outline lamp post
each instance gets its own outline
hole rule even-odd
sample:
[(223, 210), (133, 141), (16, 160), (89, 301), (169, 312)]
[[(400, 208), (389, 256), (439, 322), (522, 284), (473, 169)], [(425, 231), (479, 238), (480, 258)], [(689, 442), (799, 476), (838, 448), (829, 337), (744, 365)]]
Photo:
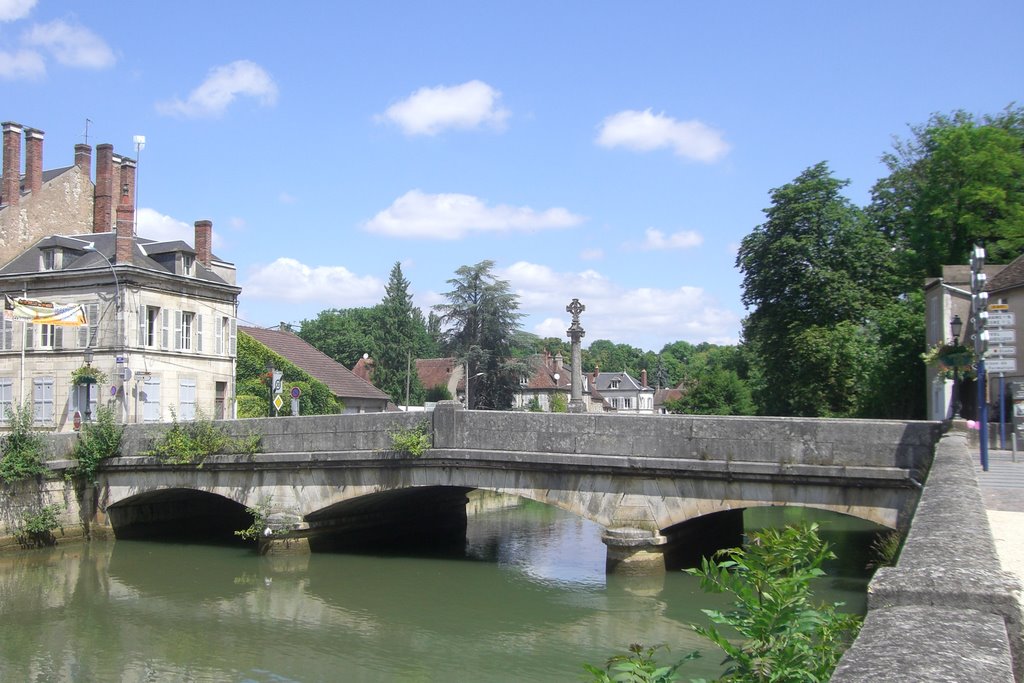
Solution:
[[(86, 399), (84, 409), (84, 417), (86, 423), (91, 422), (91, 381), (85, 382), (86, 390)], [(90, 367), (94, 357), (93, 350), (90, 348), (86, 348), (83, 355), (86, 367)]]
[[(953, 363), (953, 384), (951, 400), (952, 406), (952, 418), (958, 417), (960, 412), (959, 381), (959, 366), (957, 362)], [(959, 315), (955, 315), (950, 324), (950, 329), (953, 339), (953, 344), (954, 348), (958, 346), (960, 336), (963, 326), (963, 322)]]

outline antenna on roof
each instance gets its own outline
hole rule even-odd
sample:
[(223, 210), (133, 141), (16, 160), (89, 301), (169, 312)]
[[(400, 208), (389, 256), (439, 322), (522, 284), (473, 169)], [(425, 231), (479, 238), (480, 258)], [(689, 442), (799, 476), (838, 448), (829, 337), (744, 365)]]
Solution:
[(86, 117), (85, 122), (84, 143), (88, 145), (89, 133), (89, 127), (91, 123), (91, 119), (87, 118)]

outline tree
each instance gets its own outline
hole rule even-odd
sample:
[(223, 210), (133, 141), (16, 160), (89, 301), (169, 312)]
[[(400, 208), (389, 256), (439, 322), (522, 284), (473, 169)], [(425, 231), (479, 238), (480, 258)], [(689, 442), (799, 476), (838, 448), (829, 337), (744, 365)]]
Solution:
[(723, 368), (713, 368), (704, 372), (692, 382), (679, 399), (666, 401), (665, 407), (673, 413), (713, 415), (753, 415), (756, 411), (750, 388), (738, 376), (735, 371)]
[(1008, 108), (998, 115), (977, 118), (962, 110), (949, 115), (933, 115), (926, 124), (912, 127), (910, 139), (895, 142), (893, 151), (882, 156), (890, 174), (875, 184), (870, 212), (874, 224), (895, 239), (908, 292), (919, 288), (922, 277), (941, 275), (941, 265), (967, 263), (973, 243), (984, 242), (991, 263), (1007, 263), (1024, 250), (1024, 108)]
[(378, 349), (372, 332), (379, 326), (380, 312), (375, 308), (329, 309), (320, 312), (314, 320), (302, 320), (298, 336), (339, 363), (351, 369), (365, 353), (376, 358)]
[[(838, 406), (832, 390), (846, 383), (846, 378), (809, 373), (846, 372), (850, 364), (863, 362), (859, 346), (851, 344), (850, 328), (828, 341), (828, 351), (812, 363), (796, 349), (808, 350), (810, 341), (825, 342), (826, 332), (845, 322), (854, 328), (867, 323), (872, 311), (886, 305), (897, 291), (889, 241), (865, 221), (863, 212), (839, 193), (849, 182), (834, 178), (824, 161), (801, 173), (794, 181), (771, 191), (771, 206), (765, 210), (766, 221), (743, 239), (736, 261), (743, 275), (743, 304), (752, 310), (743, 324), (744, 341), (749, 345), (759, 383), (756, 400), (762, 413), (776, 415), (853, 414), (855, 401)], [(807, 385), (833, 384), (833, 389), (819, 391), (816, 403)]]
[(443, 295), (448, 302), (434, 306), (440, 316), (444, 329), (442, 336), (446, 349), (464, 361), (468, 367), (467, 382), (471, 382), (470, 396), (472, 404), (466, 407), (503, 410), (511, 408), (520, 377), (526, 370), (523, 363), (511, 357), (512, 343), (523, 315), (518, 312), (518, 298), (512, 291), (508, 282), (497, 278), (493, 273), (494, 261), (485, 260), (472, 266), (462, 266), (456, 272), (456, 277), (448, 280), (453, 289)]
[(378, 325), (373, 335), (376, 351), (374, 357), (373, 384), (390, 396), (395, 404), (405, 403), (407, 381), (409, 390), (410, 403), (423, 404), (424, 392), (416, 373), (410, 371), (411, 358), (419, 357), (419, 346), (426, 334), (421, 313), (417, 318), (418, 309), (413, 305), (409, 287), (409, 281), (404, 278), (400, 263), (396, 262), (391, 271), (384, 298), (377, 310)]

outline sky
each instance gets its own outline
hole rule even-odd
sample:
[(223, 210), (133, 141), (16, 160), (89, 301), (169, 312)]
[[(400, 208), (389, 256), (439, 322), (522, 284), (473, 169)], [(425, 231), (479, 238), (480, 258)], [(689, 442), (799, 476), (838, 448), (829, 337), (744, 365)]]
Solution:
[(215, 255), (237, 266), (241, 324), (267, 326), (313, 319), (323, 310), (371, 306), (382, 300), (390, 269), (398, 262), (423, 313), (443, 299), (458, 268), (488, 260), (518, 296), (524, 331), (565, 339), (571, 299), (583, 302), (584, 345), (600, 338), (655, 351), (674, 341), (737, 343), (744, 311), (736, 251), (742, 239), (761, 223), (772, 192), (821, 160), (849, 184), (845, 194), (858, 205), (869, 203), (871, 186), (887, 172), (879, 158), (934, 113), (993, 114), (1024, 99), (1024, 4), (1020, 0), (700, 3), (676, 1), (381, 2), (222, 0), (124, 3), (107, 0), (0, 0), (0, 119), (44, 130), (44, 168), (72, 165), (75, 143), (112, 143), (117, 153), (138, 159), (138, 235), (192, 241), (195, 220), (213, 220)]

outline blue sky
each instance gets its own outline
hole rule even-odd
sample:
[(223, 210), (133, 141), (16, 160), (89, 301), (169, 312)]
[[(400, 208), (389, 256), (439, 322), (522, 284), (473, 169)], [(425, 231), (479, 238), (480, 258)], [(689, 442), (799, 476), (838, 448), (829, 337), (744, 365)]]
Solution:
[(70, 165), (89, 118), (89, 143), (114, 143), (116, 152), (135, 157), (134, 135), (145, 135), (138, 171), (139, 235), (191, 239), (194, 220), (213, 220), (216, 255), (237, 265), (243, 323), (263, 326), (312, 318), (323, 309), (374, 305), (381, 299), (390, 268), (399, 261), (421, 308), (440, 302), (457, 267), (490, 258), (519, 295), (526, 331), (564, 338), (570, 320), (564, 306), (575, 296), (584, 303), (585, 343), (601, 338), (654, 350), (676, 340), (735, 343), (744, 313), (734, 253), (741, 239), (762, 221), (770, 191), (825, 159), (838, 177), (851, 179), (847, 195), (859, 205), (869, 201), (871, 185), (885, 173), (879, 157), (933, 112), (994, 113), (1022, 99), (1024, 2), (1010, 1), (700, 3), (672, 2), (301, 2), (0, 0), (0, 78), (4, 94), (0, 118), (45, 130), (44, 167)]

